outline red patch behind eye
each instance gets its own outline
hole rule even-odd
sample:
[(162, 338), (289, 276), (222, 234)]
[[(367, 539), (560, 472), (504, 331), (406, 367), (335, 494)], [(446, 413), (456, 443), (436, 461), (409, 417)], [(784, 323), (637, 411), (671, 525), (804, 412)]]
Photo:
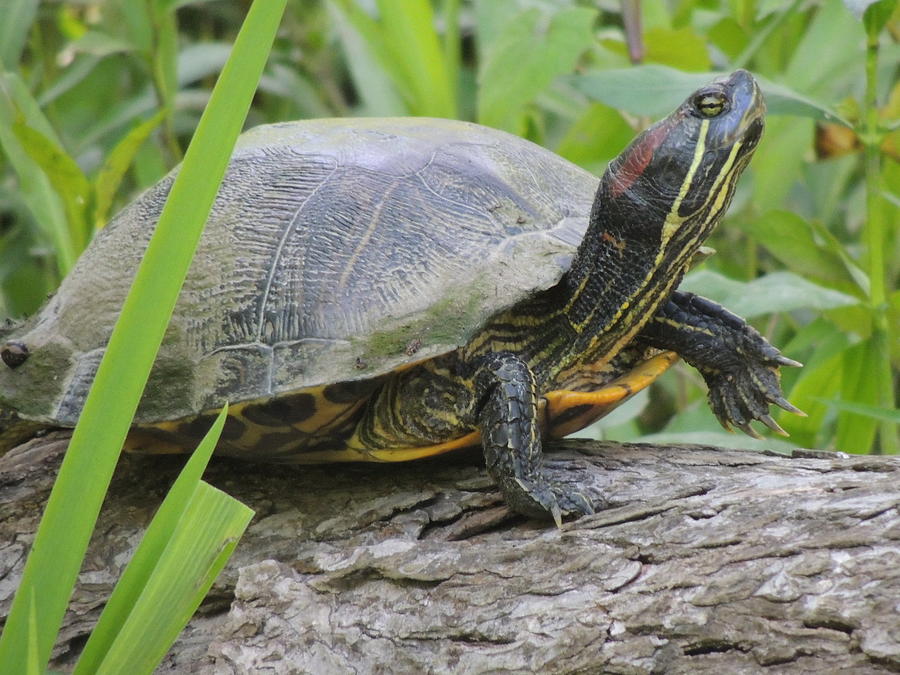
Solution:
[(616, 198), (631, 186), (642, 174), (650, 162), (655, 152), (668, 132), (667, 125), (660, 125), (647, 131), (641, 139), (627, 150), (627, 154), (612, 177), (610, 188), (612, 197)]

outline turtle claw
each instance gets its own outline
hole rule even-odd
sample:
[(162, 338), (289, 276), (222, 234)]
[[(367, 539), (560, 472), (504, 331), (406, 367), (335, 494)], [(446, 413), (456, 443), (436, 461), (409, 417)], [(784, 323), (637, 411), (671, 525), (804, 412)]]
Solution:
[(795, 367), (803, 367), (803, 364), (795, 360), (789, 358), (779, 353), (775, 360), (776, 363), (782, 366)]
[(797, 415), (801, 417), (807, 417), (807, 414), (787, 401), (783, 396), (779, 395), (777, 397), (770, 399), (772, 403), (789, 412)]
[(559, 504), (555, 502), (551, 507), (549, 512), (553, 519), (557, 529), (562, 529), (562, 513)]
[[(560, 484), (555, 483), (543, 477), (533, 482), (517, 478), (503, 490), (506, 501), (514, 510), (524, 515), (537, 518), (551, 517), (558, 528), (562, 527), (564, 517), (579, 517), (596, 513), (592, 501), (585, 495)], [(514, 484), (515, 490), (510, 489)]]
[(563, 492), (562, 488), (557, 487), (553, 491), (557, 493), (558, 502), (564, 514), (579, 517), (594, 514), (595, 510), (593, 503), (587, 496), (580, 492), (574, 491), (567, 489)]
[(736, 424), (734, 425), (747, 435), (757, 440), (761, 440), (764, 438), (750, 426), (749, 421), (741, 424)]
[(759, 417), (759, 421), (776, 433), (787, 438), (790, 435), (768, 414)]

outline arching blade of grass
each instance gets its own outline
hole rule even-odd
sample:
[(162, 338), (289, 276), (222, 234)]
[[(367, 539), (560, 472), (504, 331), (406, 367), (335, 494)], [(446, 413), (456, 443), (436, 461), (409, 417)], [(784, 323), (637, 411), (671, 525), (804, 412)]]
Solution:
[[(160, 584), (155, 578), (165, 574), (166, 567), (161, 564), (161, 557), (176, 555), (174, 540), (184, 528), (192, 528), (187, 514), (198, 494), (202, 474), (219, 438), (227, 413), (226, 405), (179, 475), (147, 529), (134, 555), (116, 585), (77, 663), (75, 675), (97, 672), (109, 652), (114, 649), (121, 654), (121, 646), (114, 646), (126, 622), (136, 620), (143, 623), (147, 628), (141, 642), (145, 643), (168, 636), (176, 624), (175, 636), (183, 627), (183, 610), (166, 617), (141, 615), (136, 605), (139, 599), (152, 592), (146, 589)], [(215, 500), (215, 513), (221, 517), (220, 525), (227, 525), (228, 538), (240, 536), (253, 512), (238, 501), (219, 493)], [(200, 587), (210, 572), (207, 566), (195, 564), (211, 551), (218, 551), (226, 542), (221, 538), (213, 538), (207, 551), (192, 552), (191, 558), (183, 557), (183, 566), (179, 572), (179, 582), (186, 581), (191, 589)], [(214, 521), (214, 513), (205, 513), (206, 521), (194, 525), (194, 530), (208, 536), (213, 530), (206, 525)], [(163, 645), (145, 647), (155, 654), (169, 648), (170, 642)], [(190, 609), (192, 613), (206, 592), (205, 588)], [(166, 601), (166, 609), (172, 613), (177, 603)], [(176, 582), (164, 578), (163, 583), (172, 588)], [(143, 612), (148, 612), (145, 600)]]
[(455, 74), (459, 63), (449, 63), (448, 58), (458, 58), (456, 52), (443, 50), (434, 26), (434, 15), (429, 2), (405, 2), (401, 0), (377, 0), (379, 20), (372, 18), (357, 0), (332, 0), (341, 17), (359, 34), (368, 50), (399, 91), (403, 92), (406, 105), (412, 115), (454, 118), (457, 113)]
[(165, 116), (165, 111), (159, 111), (149, 119), (142, 122), (130, 130), (117, 144), (107, 157), (93, 181), (94, 205), (94, 220), (93, 227), (98, 228), (103, 227), (106, 222), (109, 210), (116, 192), (127, 170), (141, 146)]
[(155, 569), (97, 670), (87, 667), (81, 673), (152, 673), (192, 615), (230, 556), (253, 515), (252, 511), (224, 493), (201, 481), (197, 486), (165, 549), (156, 562)]
[(19, 75), (7, 72), (0, 74), (0, 146), (9, 159), (19, 178), (20, 190), (24, 201), (47, 242), (51, 245), (56, 255), (59, 277), (64, 276), (74, 263), (77, 254), (67, 222), (62, 202), (52, 186), (50, 181), (39, 165), (31, 157), (13, 131), (16, 121), (22, 118), (47, 137), (53, 137), (52, 129)]
[(378, 0), (377, 4), (384, 33), (386, 46), (395, 75), (403, 84), (403, 89), (412, 93), (411, 111), (417, 115), (452, 118), (456, 116), (456, 82), (450, 80), (450, 73), (454, 71), (454, 64), (446, 64), (447, 53), (442, 50), (434, 25), (434, 16), (430, 3), (409, 3), (402, 0)]
[(46, 665), (110, 478), (206, 219), (248, 109), (287, 0), (269, 0), (253, 3), (204, 113), (115, 328), (51, 494), (0, 642), (0, 664), (6, 667), (27, 662), (29, 598), (34, 597), (37, 626), (38, 662)]
[(39, 5), (39, 0), (8, 0), (4, 4), (3, 19), (0, 23), (0, 66), (10, 69), (17, 64)]
[(75, 253), (79, 254), (87, 245), (88, 239), (87, 211), (90, 198), (91, 186), (86, 176), (73, 157), (54, 139), (29, 126), (21, 117), (13, 123), (13, 131), (19, 142), (31, 158), (44, 173), (62, 202), (66, 216), (68, 235)]

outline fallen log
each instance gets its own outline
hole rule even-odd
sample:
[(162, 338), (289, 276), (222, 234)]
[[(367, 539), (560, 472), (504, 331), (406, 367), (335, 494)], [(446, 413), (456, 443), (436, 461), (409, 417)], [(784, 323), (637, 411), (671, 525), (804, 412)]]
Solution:
[[(288, 467), (214, 460), (205, 479), (251, 506), (258, 513), (224, 573), (161, 667), (166, 672), (448, 672), (637, 673), (758, 672), (773, 666), (777, 672), (899, 672), (900, 662), (900, 459), (808, 452), (783, 455), (695, 446), (674, 447), (570, 440), (556, 444), (547, 469), (607, 504), (603, 511), (557, 528), (510, 514), (474, 454), (399, 465)], [(70, 668), (120, 571), (184, 459), (124, 455), (116, 474), (54, 654), (53, 668)], [(0, 460), (0, 611), (5, 616), (67, 438), (59, 431), (15, 449)]]

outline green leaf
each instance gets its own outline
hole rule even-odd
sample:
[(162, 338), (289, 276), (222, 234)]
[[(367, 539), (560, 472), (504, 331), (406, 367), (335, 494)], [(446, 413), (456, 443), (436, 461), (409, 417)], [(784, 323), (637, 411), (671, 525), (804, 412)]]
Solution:
[[(688, 73), (661, 65), (643, 65), (630, 68), (595, 71), (569, 77), (571, 84), (594, 100), (631, 113), (655, 118), (664, 116), (683, 102), (692, 91), (723, 75), (720, 73)], [(757, 80), (766, 99), (769, 115), (793, 115), (850, 125), (831, 109), (782, 85), (775, 84), (757, 75)]]
[(833, 88), (833, 81), (842, 73), (848, 73), (851, 78), (862, 77), (865, 35), (862, 26), (851, 20), (842, 2), (823, 2), (818, 10), (812, 14), (799, 38), (799, 43), (792, 46), (789, 63), (783, 74), (783, 82), (790, 87), (801, 90), (811, 95), (827, 95)]
[(592, 9), (576, 7), (559, 10), (548, 19), (541, 11), (534, 9), (522, 12), (503, 28), (497, 42), (483, 61), (479, 76), (480, 90), (478, 104), (478, 121), (485, 125), (516, 132), (521, 130), (521, 115), (524, 107), (560, 75), (569, 72), (582, 52), (594, 42), (591, 28), (596, 12)]
[(38, 8), (39, 0), (6, 0), (2, 13), (2, 21), (0, 21), (0, 70), (10, 70), (17, 66), (29, 32)]
[(177, 26), (174, 12), (164, 11), (157, 11), (154, 18), (155, 36), (151, 60), (157, 91), (161, 98), (162, 107), (171, 111), (175, 108), (175, 97), (178, 91), (177, 62), (177, 49), (178, 45)]
[(199, 605), (230, 556), (253, 515), (253, 511), (228, 495), (201, 481), (196, 489), (146, 584), (96, 672), (112, 674), (116, 673), (153, 672)]
[(818, 401), (830, 407), (843, 411), (851, 412), (869, 418), (894, 424), (900, 424), (900, 410), (894, 409), (886, 409), (873, 405), (836, 399), (827, 399), (817, 398)]
[[(881, 366), (873, 340), (869, 339), (855, 345), (843, 352), (843, 373), (840, 399), (855, 403), (872, 406), (878, 405), (879, 387), (877, 375)], [(837, 449), (856, 454), (867, 454), (871, 451), (879, 421), (868, 416), (862, 416), (846, 409), (840, 409), (837, 424), (836, 445)]]
[(117, 10), (121, 17), (121, 21), (115, 27), (121, 29), (126, 41), (144, 54), (149, 54), (152, 48), (153, 40), (153, 22), (150, 15), (150, 2), (146, 0), (139, 2), (132, 0), (110, 0), (110, 9)]
[(707, 48), (706, 41), (690, 27), (676, 29), (652, 28), (645, 31), (644, 36), (646, 53), (645, 60), (651, 63), (657, 63), (688, 71), (707, 71), (711, 65)]
[(87, 213), (91, 194), (90, 184), (84, 173), (74, 160), (62, 147), (47, 136), (29, 126), (22, 117), (13, 122), (13, 131), (21, 145), (31, 158), (45, 173), (64, 206), (69, 230), (69, 237), (77, 253), (81, 252), (89, 240)]
[[(235, 43), (234, 50), (216, 85), (171, 191), (113, 332), (55, 482), (0, 641), (0, 663), (25, 663), (28, 598), (36, 592), (40, 665), (47, 663), (110, 478), (211, 206), (252, 99), (287, 0), (266, 0), (252, 4)], [(227, 553), (231, 545), (224, 545), (220, 554)], [(178, 563), (171, 559), (167, 564), (177, 568)]]
[(380, 64), (390, 64), (390, 57), (376, 22), (352, 0), (331, 0), (328, 6), (341, 38), (341, 44), (345, 52), (347, 64), (356, 88), (364, 104), (362, 113), (369, 115), (391, 116), (409, 114), (409, 110), (398, 93), (390, 75), (391, 68)]
[[(814, 229), (806, 220), (792, 212), (784, 211), (769, 211), (753, 221), (742, 223), (742, 228), (754, 237), (757, 243), (764, 247), (777, 259), (798, 274), (848, 290), (857, 289), (864, 297), (868, 282), (865, 275), (847, 255), (842, 246), (833, 240), (833, 236), (818, 228)], [(822, 245), (823, 237), (828, 245)]]
[(745, 49), (748, 43), (748, 38), (747, 34), (736, 19), (729, 16), (724, 16), (713, 26), (708, 30), (708, 36), (711, 42), (733, 60)]
[(814, 123), (812, 119), (797, 117), (784, 117), (770, 116), (766, 122), (766, 128), (759, 146), (754, 155), (750, 171), (753, 178), (752, 187), (753, 203), (763, 205), (784, 205), (788, 203), (789, 196), (796, 187), (806, 165), (806, 157), (810, 149), (810, 141), (814, 133)]
[(37, 99), (39, 105), (44, 108), (77, 86), (87, 78), (101, 61), (99, 57), (81, 54), (76, 56), (73, 62), (61, 72), (57, 78), (45, 89), (41, 92)]
[(112, 54), (129, 52), (135, 49), (134, 45), (123, 39), (100, 32), (91, 30), (84, 34), (79, 39), (72, 43), (72, 48), (77, 52), (102, 57), (108, 56)]
[(761, 89), (765, 96), (768, 113), (775, 115), (788, 115), (811, 118), (815, 120), (833, 123), (838, 123), (848, 127), (852, 127), (851, 123), (823, 104), (795, 91), (784, 85), (771, 82), (763, 78), (758, 78)]
[(702, 295), (722, 304), (731, 311), (745, 318), (751, 318), (777, 312), (787, 312), (803, 309), (823, 310), (859, 304), (858, 299), (813, 283), (791, 272), (784, 271), (771, 273), (748, 282), (735, 281), (711, 270), (703, 269), (688, 274), (679, 288)]
[(42, 169), (30, 156), (12, 130), (16, 120), (23, 118), (44, 135), (52, 138), (52, 129), (19, 76), (12, 73), (2, 73), (0, 77), (0, 143), (19, 177), (19, 185), (23, 198), (45, 238), (53, 247), (60, 276), (68, 272), (78, 255), (70, 235), (62, 201), (54, 190)]
[(845, 4), (855, 13), (853, 5), (866, 4), (862, 18), (867, 32), (871, 35), (878, 35), (888, 22), (896, 8), (896, 0), (850, 0), (845, 0)]
[(434, 16), (429, 2), (409, 2), (405, 0), (378, 0), (377, 4), (387, 52), (390, 56), (389, 63), (396, 83), (403, 85), (401, 91), (408, 92), (410, 112), (415, 115), (452, 118), (456, 117), (455, 82), (451, 83), (442, 48), (434, 27)]
[(260, 90), (268, 94), (286, 99), (293, 105), (293, 110), (287, 114), (292, 118), (319, 118), (332, 116), (333, 112), (309, 78), (293, 68), (280, 64), (275, 63), (270, 65), (260, 82)]
[(221, 411), (175, 481), (148, 527), (130, 562), (124, 571), (107, 603), (80, 656), (74, 674), (79, 675), (96, 671), (117, 638), (157, 568), (157, 563), (178, 532), (182, 520), (201, 482), (201, 478), (219, 438), (227, 416), (227, 405)]
[(32, 250), (35, 246), (34, 233), (24, 226), (14, 227), (0, 235), (0, 283), (2, 283), (2, 296), (5, 305), (2, 309), (2, 315), (12, 317), (29, 316), (46, 301), (47, 294), (54, 290), (58, 284), (58, 280), (43, 260), (34, 256)]
[(219, 72), (227, 61), (231, 50), (231, 45), (219, 42), (205, 42), (186, 46), (178, 55), (177, 62), (177, 85), (183, 88), (204, 78), (212, 76)]
[(165, 111), (159, 111), (156, 115), (136, 126), (124, 136), (107, 156), (101, 168), (94, 181), (95, 201), (93, 219), (95, 228), (99, 229), (106, 224), (109, 209), (123, 177), (131, 164), (137, 152), (152, 132), (165, 117)]
[(833, 447), (833, 424), (836, 418), (827, 407), (817, 400), (823, 397), (838, 397), (843, 385), (843, 354), (852, 344), (850, 337), (826, 320), (820, 318), (801, 328), (793, 339), (783, 347), (783, 352), (804, 361), (804, 367), (797, 372), (796, 379), (787, 398), (808, 415), (804, 418), (786, 413), (779, 414), (778, 421), (796, 441), (807, 447)]
[(634, 136), (634, 132), (618, 111), (605, 105), (594, 103), (587, 107), (579, 118), (570, 125), (567, 132), (556, 149), (557, 154), (589, 170), (599, 173), (608, 161), (616, 156)]

